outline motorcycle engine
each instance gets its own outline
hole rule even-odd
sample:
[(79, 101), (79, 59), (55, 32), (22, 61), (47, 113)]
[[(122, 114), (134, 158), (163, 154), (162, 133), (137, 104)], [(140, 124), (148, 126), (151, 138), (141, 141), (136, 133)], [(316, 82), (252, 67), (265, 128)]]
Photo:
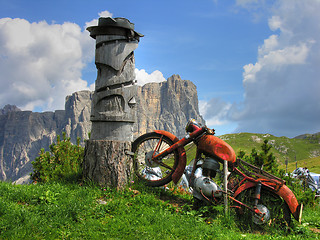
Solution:
[(202, 170), (202, 174), (197, 176), (197, 174), (194, 180), (193, 185), (193, 196), (198, 199), (203, 201), (207, 201), (207, 199), (212, 199), (213, 197), (217, 198), (222, 197), (222, 195), (221, 188), (211, 179), (215, 177), (217, 172), (220, 171), (220, 166), (219, 162), (214, 159), (210, 158), (205, 158), (201, 167)]
[(197, 190), (197, 193), (203, 194), (208, 198), (216, 197), (220, 197), (222, 196), (222, 192), (220, 192), (221, 188), (211, 179), (208, 177), (206, 177), (202, 176), (204, 177), (199, 177), (194, 180), (194, 187), (196, 192)]

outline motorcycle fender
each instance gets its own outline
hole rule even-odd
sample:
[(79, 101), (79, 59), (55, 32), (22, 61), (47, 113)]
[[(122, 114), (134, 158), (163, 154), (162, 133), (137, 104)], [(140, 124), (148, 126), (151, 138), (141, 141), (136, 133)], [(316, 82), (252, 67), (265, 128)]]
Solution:
[[(183, 174), (186, 166), (186, 154), (185, 150), (183, 146), (182, 146), (177, 149), (179, 157), (178, 165), (172, 176), (172, 180), (176, 185)], [(169, 132), (162, 130), (155, 130), (156, 133), (163, 135), (167, 137), (173, 141), (175, 143), (180, 140), (175, 136), (175, 135)]]
[(235, 198), (242, 192), (248, 189), (256, 186), (256, 183), (252, 182), (247, 182), (245, 183), (240, 186), (239, 187), (235, 192), (233, 197)]
[(302, 210), (303, 206), (302, 204), (298, 204), (298, 202), (293, 192), (285, 185), (284, 185), (278, 190), (280, 191), (276, 192), (277, 194), (283, 198), (286, 202), (292, 214), (296, 220), (300, 222), (301, 220)]
[[(290, 210), (290, 211), (296, 220), (300, 222), (301, 215), (302, 211), (302, 205), (300, 204), (298, 204), (298, 202), (294, 194), (286, 185), (282, 185), (282, 186), (278, 191), (274, 192), (283, 199), (287, 204)], [(234, 198), (236, 198), (239, 194), (247, 189), (251, 188), (256, 186), (256, 184), (252, 182), (246, 182), (237, 189), (234, 195)]]

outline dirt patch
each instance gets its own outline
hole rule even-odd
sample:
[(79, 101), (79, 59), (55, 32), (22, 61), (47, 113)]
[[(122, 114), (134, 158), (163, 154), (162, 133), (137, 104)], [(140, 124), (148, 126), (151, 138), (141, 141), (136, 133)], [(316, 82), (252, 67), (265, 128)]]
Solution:
[(320, 233), (320, 229), (316, 228), (310, 228), (311, 231), (315, 233)]

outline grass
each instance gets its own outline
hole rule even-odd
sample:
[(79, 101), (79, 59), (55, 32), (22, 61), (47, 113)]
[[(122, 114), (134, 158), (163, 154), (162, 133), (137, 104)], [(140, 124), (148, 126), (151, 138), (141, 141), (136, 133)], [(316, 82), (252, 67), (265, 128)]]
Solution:
[[(297, 166), (300, 167), (306, 167), (308, 168), (310, 172), (320, 173), (320, 157), (313, 157), (315, 158), (310, 158), (297, 161)], [(292, 162), (288, 164), (288, 172), (291, 172), (296, 169), (296, 162)], [(285, 169), (285, 165), (283, 165), (282, 168)]]
[(180, 193), (176, 188), (172, 191), (161, 188), (151, 188), (141, 185), (135, 184), (122, 191), (118, 192), (112, 189), (104, 189), (96, 186), (72, 184), (53, 183), (49, 184), (14, 185), (10, 183), (0, 182), (0, 239), (258, 239), (320, 239), (319, 230), (320, 211), (319, 207), (305, 209), (303, 216), (303, 225), (295, 224), (291, 231), (273, 230), (265, 233), (241, 231), (232, 215), (225, 217), (222, 210), (219, 206), (212, 215), (205, 210), (196, 211), (192, 209), (192, 200), (190, 195)]

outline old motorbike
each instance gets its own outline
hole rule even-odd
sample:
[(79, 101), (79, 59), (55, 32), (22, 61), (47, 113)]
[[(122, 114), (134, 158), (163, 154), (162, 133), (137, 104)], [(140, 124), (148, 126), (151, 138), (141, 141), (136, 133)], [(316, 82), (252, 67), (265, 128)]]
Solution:
[[(179, 140), (175, 135), (163, 130), (157, 130), (143, 135), (139, 137), (133, 142), (132, 147), (134, 167), (135, 174), (148, 185), (156, 187), (164, 186), (172, 181), (177, 184), (182, 176), (192, 191), (195, 200), (215, 204), (222, 204), (224, 194), (233, 201), (231, 207), (235, 208), (239, 215), (249, 217), (254, 224), (265, 224), (276, 219), (282, 219), (289, 223), (291, 222), (291, 215), (297, 220), (301, 219), (302, 207), (298, 202), (292, 191), (285, 185), (285, 181), (236, 157), (235, 153), (231, 146), (221, 139), (215, 136), (214, 130), (201, 125), (192, 118), (186, 125), (187, 136)], [(228, 170), (228, 178), (227, 191), (223, 190), (214, 180), (216, 173), (220, 171), (220, 165), (226, 161)], [(196, 152), (195, 159), (186, 167), (187, 160), (185, 146), (192, 143), (196, 145)]]

